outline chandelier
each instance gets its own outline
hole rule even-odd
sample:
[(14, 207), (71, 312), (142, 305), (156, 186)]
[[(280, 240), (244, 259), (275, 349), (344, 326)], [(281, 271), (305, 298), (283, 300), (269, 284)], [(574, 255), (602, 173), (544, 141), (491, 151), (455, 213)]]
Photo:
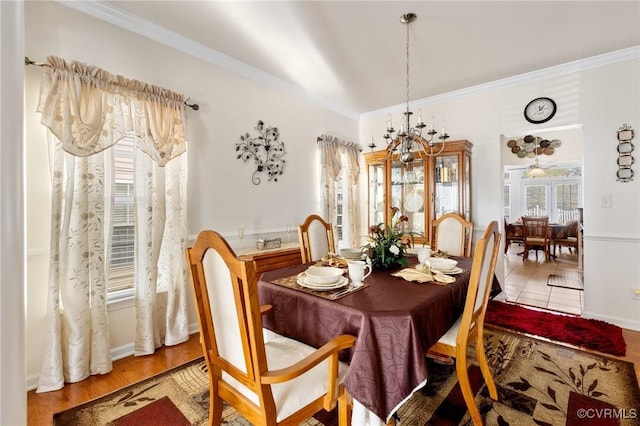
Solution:
[[(543, 149), (540, 145), (540, 137), (534, 137), (533, 141), (535, 145), (533, 152), (535, 152), (535, 157), (534, 161), (527, 169), (526, 176), (535, 178), (536, 177), (546, 177), (550, 175), (543, 169), (541, 165), (539, 160), (538, 155)], [(528, 138), (532, 138), (529, 136), (525, 136), (525, 142)]]
[(537, 156), (535, 157), (534, 163), (529, 166), (527, 170), (526, 175), (529, 177), (546, 177), (549, 175), (548, 174), (542, 167)]
[[(388, 118), (384, 137), (387, 142), (386, 152), (387, 150), (386, 160), (397, 152), (399, 160), (403, 163), (411, 163), (415, 158), (415, 151), (421, 151), (428, 156), (434, 156), (439, 154), (443, 151), (445, 142), (449, 137), (443, 125), (441, 134), (436, 138), (441, 141), (434, 141), (434, 136), (439, 133), (433, 129), (433, 123), (423, 137), (423, 131), (427, 126), (423, 121), (420, 112), (418, 113), (417, 122), (413, 128), (411, 125), (411, 115), (413, 115), (409, 108), (410, 94), (410, 90), (409, 42), (409, 24), (417, 19), (417, 15), (413, 13), (407, 13), (400, 16), (400, 21), (406, 25), (406, 107), (402, 123), (397, 131), (393, 127), (390, 114)], [(372, 151), (376, 146), (372, 139), (369, 147)]]

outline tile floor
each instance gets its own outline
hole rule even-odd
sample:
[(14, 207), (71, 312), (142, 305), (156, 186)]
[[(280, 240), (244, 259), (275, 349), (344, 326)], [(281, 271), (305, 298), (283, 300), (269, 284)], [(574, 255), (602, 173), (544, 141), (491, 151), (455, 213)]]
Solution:
[(548, 286), (547, 279), (550, 274), (562, 275), (582, 278), (577, 269), (577, 255), (570, 253), (568, 248), (561, 248), (556, 259), (545, 263), (543, 252), (538, 253), (538, 261), (534, 252), (530, 252), (527, 260), (523, 262), (522, 256), (517, 254), (523, 252), (522, 247), (513, 242), (505, 258), (505, 296), (507, 301), (580, 315), (582, 311), (584, 302), (583, 291), (579, 290)]

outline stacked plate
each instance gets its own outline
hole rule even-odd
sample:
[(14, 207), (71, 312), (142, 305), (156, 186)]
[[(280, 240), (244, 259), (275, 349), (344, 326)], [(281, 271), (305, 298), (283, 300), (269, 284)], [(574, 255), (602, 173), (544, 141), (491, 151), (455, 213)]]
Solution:
[(318, 291), (327, 291), (337, 289), (346, 286), (349, 282), (347, 278), (342, 276), (344, 271), (342, 269), (333, 267), (327, 267), (311, 266), (304, 272), (298, 275), (297, 282), (301, 286)]
[(360, 260), (363, 256), (362, 248), (345, 248), (340, 250), (340, 255), (346, 259), (353, 260)]
[(436, 257), (430, 257), (429, 261), (431, 268), (445, 274), (456, 274), (462, 272), (461, 268), (457, 267), (457, 261), (453, 259), (444, 258)]

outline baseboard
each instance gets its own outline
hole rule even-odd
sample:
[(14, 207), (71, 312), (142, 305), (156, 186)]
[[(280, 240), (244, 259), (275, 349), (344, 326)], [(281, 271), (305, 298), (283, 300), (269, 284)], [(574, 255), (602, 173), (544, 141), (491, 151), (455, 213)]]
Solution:
[(595, 319), (607, 322), (618, 326), (622, 328), (634, 331), (640, 332), (640, 321), (630, 321), (626, 319), (597, 314), (587, 311), (583, 311), (581, 316), (585, 318)]
[[(133, 355), (135, 350), (135, 344), (133, 342), (111, 349), (111, 355), (112, 361), (116, 361)], [(27, 391), (33, 390), (37, 388), (39, 380), (39, 373), (38, 373), (27, 376), (26, 383)], [(189, 334), (192, 335), (200, 332), (198, 323), (190, 323), (189, 326)]]

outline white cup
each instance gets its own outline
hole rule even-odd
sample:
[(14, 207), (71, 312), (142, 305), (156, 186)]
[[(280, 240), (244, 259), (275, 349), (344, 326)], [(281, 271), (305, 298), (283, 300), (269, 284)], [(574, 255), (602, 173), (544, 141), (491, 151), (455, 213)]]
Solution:
[[(348, 270), (349, 276), (354, 286), (358, 286), (362, 285), (362, 281), (371, 274), (372, 270), (371, 265), (363, 261), (348, 261)], [(365, 271), (368, 267), (368, 271), (365, 275)]]
[(429, 246), (425, 246), (423, 247), (418, 249), (417, 253), (419, 264), (423, 264), (429, 260), (431, 256), (432, 252), (431, 247)]

